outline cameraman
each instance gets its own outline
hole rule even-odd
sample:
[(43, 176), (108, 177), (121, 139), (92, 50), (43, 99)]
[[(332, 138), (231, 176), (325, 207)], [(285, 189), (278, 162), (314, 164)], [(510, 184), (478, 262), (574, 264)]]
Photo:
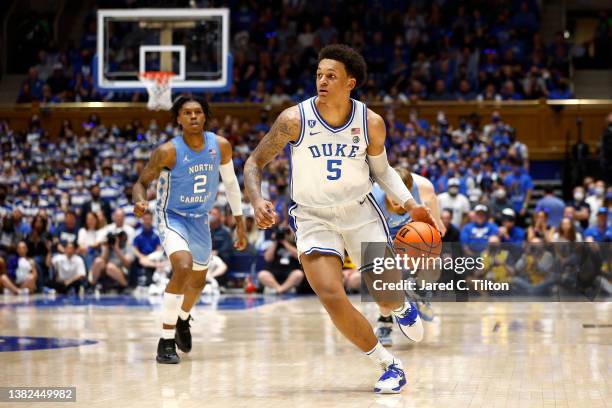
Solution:
[(258, 277), (259, 282), (264, 286), (271, 289), (276, 294), (280, 294), (285, 293), (296, 287), (302, 282), (304, 275), (299, 262), (297, 249), (294, 242), (293, 234), (287, 228), (277, 228), (272, 234), (272, 242), (263, 255), (267, 264), (266, 269), (259, 272)]
[(115, 281), (123, 288), (127, 287), (128, 283), (127, 278), (130, 266), (134, 258), (128, 236), (125, 231), (120, 231), (116, 234), (109, 231), (106, 241), (102, 246), (102, 254), (94, 260), (91, 271), (91, 286), (96, 285), (100, 276), (105, 275)]

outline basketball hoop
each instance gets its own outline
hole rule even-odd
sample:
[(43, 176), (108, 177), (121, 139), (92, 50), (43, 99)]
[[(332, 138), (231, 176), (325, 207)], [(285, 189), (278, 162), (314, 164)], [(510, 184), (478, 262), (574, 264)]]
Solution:
[(176, 75), (172, 72), (160, 71), (148, 71), (146, 72), (141, 72), (138, 76), (139, 80), (145, 85), (149, 96), (147, 107), (150, 110), (170, 110), (172, 106), (171, 84), (172, 78)]

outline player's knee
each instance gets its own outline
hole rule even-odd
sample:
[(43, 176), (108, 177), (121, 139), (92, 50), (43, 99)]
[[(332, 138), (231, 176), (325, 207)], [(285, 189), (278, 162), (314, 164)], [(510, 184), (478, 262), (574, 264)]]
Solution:
[(202, 272), (196, 272), (191, 274), (191, 276), (189, 280), (189, 284), (191, 288), (198, 290), (203, 290), (205, 286), (206, 282), (206, 278), (204, 273)]
[(192, 264), (187, 262), (177, 262), (172, 269), (172, 278), (182, 283), (186, 283), (192, 271)]
[(339, 300), (344, 296), (346, 296), (343, 288), (329, 287), (319, 287), (315, 290), (322, 304), (327, 308), (334, 308), (340, 304)]

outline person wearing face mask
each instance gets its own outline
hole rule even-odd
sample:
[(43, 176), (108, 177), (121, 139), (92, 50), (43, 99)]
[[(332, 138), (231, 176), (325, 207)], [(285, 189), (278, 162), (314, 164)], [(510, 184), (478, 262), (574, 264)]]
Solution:
[(595, 182), (592, 192), (592, 195), (586, 196), (585, 202), (590, 206), (591, 214), (589, 220), (589, 224), (594, 227), (597, 223), (597, 213), (604, 203), (605, 185), (602, 179)]
[(508, 199), (506, 189), (500, 185), (494, 190), (492, 194), (492, 198), (490, 204), (491, 211), (495, 218), (500, 222), (499, 214), (502, 214), (505, 209), (512, 209), (512, 202)]
[(467, 221), (467, 215), (470, 210), (470, 204), (467, 197), (459, 192), (459, 188), (460, 184), (459, 180), (455, 178), (451, 178), (448, 182), (448, 191), (438, 195), (438, 202), (440, 210), (450, 210), (452, 213), (452, 224), (459, 228)]
[(558, 226), (561, 221), (563, 214), (565, 203), (560, 199), (554, 195), (554, 189), (550, 186), (546, 186), (544, 190), (545, 194), (536, 204), (537, 207), (542, 208), (548, 208), (548, 226)]
[(588, 228), (590, 215), (590, 206), (585, 202), (585, 198), (584, 187), (580, 186), (575, 186), (573, 193), (573, 200), (569, 203), (574, 210), (573, 219), (579, 223), (582, 230)]
[(602, 207), (597, 210), (596, 216), (596, 225), (592, 226), (585, 230), (584, 234), (585, 238), (585, 241), (592, 242), (603, 242), (612, 239), (612, 228), (608, 227), (607, 222), (609, 216), (607, 208)]

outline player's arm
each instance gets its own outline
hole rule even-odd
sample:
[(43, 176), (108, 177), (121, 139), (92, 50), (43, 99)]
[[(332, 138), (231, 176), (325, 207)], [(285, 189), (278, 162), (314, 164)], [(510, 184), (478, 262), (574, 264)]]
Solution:
[(171, 142), (167, 142), (155, 149), (152, 154), (147, 164), (139, 176), (138, 181), (133, 185), (132, 201), (134, 205), (134, 213), (136, 217), (141, 217), (147, 209), (148, 203), (146, 196), (146, 192), (149, 185), (152, 181), (159, 177), (160, 173), (165, 168), (173, 169), (176, 159), (176, 150)]
[(381, 116), (368, 109), (367, 114), (369, 145), (367, 149), (368, 161), (371, 173), (375, 179), (388, 196), (397, 202), (402, 204), (405, 209), (409, 212), (414, 220), (426, 222), (433, 226), (437, 226), (429, 211), (426, 207), (417, 204), (411, 193), (405, 185), (399, 174), (389, 165), (385, 149), (386, 130), (384, 121)]
[(234, 247), (240, 250), (244, 250), (248, 243), (242, 209), (242, 200), (240, 186), (235, 171), (232, 158), (233, 154), (232, 147), (229, 141), (223, 137), (217, 135), (216, 138), (220, 151), (221, 155), (220, 176), (226, 190), (226, 194), (229, 205), (236, 222), (237, 241), (234, 243)]
[(440, 232), (441, 236), (444, 236), (446, 232), (446, 229), (441, 219), (438, 201), (433, 184), (427, 179), (425, 177), (421, 177), (417, 175), (418, 176), (413, 177), (415, 184), (416, 182), (418, 187), (420, 195), (423, 199), (425, 206), (430, 209), (434, 219)]
[(301, 129), (299, 107), (293, 106), (284, 110), (275, 121), (271, 129), (260, 142), (252, 154), (245, 163), (244, 174), (245, 189), (255, 210), (256, 224), (261, 228), (267, 228), (273, 225), (275, 221), (275, 213), (272, 203), (264, 200), (261, 193), (262, 171), (265, 166), (291, 141), (296, 141), (299, 137)]

